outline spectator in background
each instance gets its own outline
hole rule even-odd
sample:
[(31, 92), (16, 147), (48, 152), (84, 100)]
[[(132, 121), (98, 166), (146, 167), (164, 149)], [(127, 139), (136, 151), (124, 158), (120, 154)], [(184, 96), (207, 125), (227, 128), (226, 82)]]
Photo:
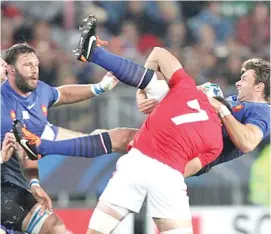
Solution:
[(255, 6), (249, 14), (240, 18), (236, 25), (236, 40), (241, 44), (251, 48), (253, 52), (257, 54), (262, 56), (262, 52), (266, 54), (266, 51), (268, 51), (268, 57), (269, 55), (269, 49), (268, 50), (265, 49), (269, 48), (270, 41), (270, 15), (269, 10), (267, 6), (264, 2), (257, 2)]
[(206, 24), (204, 24), (199, 28), (198, 33), (198, 41), (199, 49), (201, 54), (208, 53), (214, 49), (216, 45), (216, 37), (215, 33), (213, 29), (210, 25)]
[(15, 30), (13, 36), (13, 43), (21, 43), (28, 42), (32, 41), (33, 37), (33, 32), (32, 25), (23, 24)]
[(207, 2), (199, 1), (178, 1), (178, 2), (181, 7), (183, 14), (184, 18), (190, 18), (196, 16), (202, 9), (206, 3)]
[(185, 56), (181, 58), (184, 58), (183, 66), (184, 66), (188, 74), (194, 78), (197, 84), (201, 84), (204, 83), (208, 81), (201, 73), (202, 62), (198, 55), (197, 54), (197, 49), (195, 45), (194, 47), (188, 48), (184, 51)]
[(138, 47), (140, 35), (137, 25), (131, 21), (126, 21), (122, 23), (120, 36), (124, 43), (123, 45), (124, 47), (124, 57), (127, 57), (139, 63), (144, 64), (145, 60), (145, 59), (139, 52)]
[[(166, 28), (165, 23), (162, 18), (160, 12), (157, 7), (157, 2), (132, 1), (125, 2), (126, 5), (127, 3), (126, 11), (123, 16), (122, 20), (128, 20), (133, 21), (137, 26), (138, 24), (139, 32), (142, 34), (148, 33), (149, 34), (153, 34), (159, 36), (164, 35)], [(156, 12), (156, 15), (153, 13)]]
[[(218, 63), (218, 59), (215, 55), (214, 53), (209, 53), (204, 56), (204, 60), (202, 57), (201, 70), (201, 74), (209, 80), (212, 80), (217, 73), (218, 73), (217, 69)], [(240, 68), (239, 69), (240, 71)]]
[(1, 50), (3, 50), (8, 49), (12, 44), (13, 46), (13, 38), (14, 28), (11, 21), (8, 18), (4, 17), (3, 17), (1, 21)]
[(224, 17), (221, 13), (221, 8), (220, 10), (221, 3), (219, 2), (208, 2), (206, 6), (204, 8), (199, 14), (188, 21), (190, 27), (194, 33), (194, 34), (198, 39), (200, 36), (198, 33), (203, 25), (208, 25), (214, 30), (216, 42), (222, 44), (223, 44), (232, 36), (233, 32), (233, 28), (231, 22)]
[(158, 1), (157, 3), (158, 9), (155, 15), (156, 15), (160, 18), (158, 20), (160, 23), (160, 31), (156, 35), (160, 37), (164, 37), (166, 32), (167, 32), (168, 28), (172, 22), (181, 20), (182, 18), (181, 8), (180, 7), (178, 3), (174, 1)]
[(226, 63), (226, 67), (225, 65), (223, 69), (222, 67), (220, 68), (224, 70), (222, 72), (227, 82), (227, 85), (233, 85), (239, 80), (240, 74), (240, 68), (242, 64), (242, 59), (237, 55), (232, 54), (227, 58)]
[(39, 53), (40, 65), (40, 71), (39, 75), (41, 80), (52, 86), (56, 86), (57, 84), (57, 80), (58, 72), (60, 64), (58, 61), (59, 51), (59, 47), (57, 43), (52, 40), (52, 30), (50, 25), (45, 21), (39, 21), (34, 25), (33, 40), (29, 43), (35, 48), (36, 48), (38, 55)]
[(15, 2), (9, 2), (5, 1), (4, 3), (2, 0), (1, 5), (1, 15), (4, 19), (4, 17), (8, 18), (11, 22), (13, 27), (15, 27), (15, 28), (22, 24), (22, 23), (24, 20), (24, 15), (23, 10), (16, 6)]
[(120, 26), (122, 26), (118, 23), (121, 22), (126, 8), (127, 7), (127, 3), (120, 1), (96, 1), (95, 3), (96, 5), (101, 7), (107, 12), (108, 16), (106, 23), (105, 21), (105, 26), (109, 29), (112, 34), (117, 35), (120, 31)]
[(163, 47), (163, 45), (159, 38), (157, 36), (150, 34), (145, 34), (144, 36), (140, 37), (139, 44), (138, 43), (138, 48), (142, 56), (143, 55), (146, 59), (147, 57), (153, 49), (155, 47)]
[(188, 43), (188, 38), (186, 25), (181, 21), (177, 20), (178, 21), (173, 21), (169, 26), (167, 32), (167, 34), (165, 38), (165, 46), (168, 46), (166, 47), (171, 48), (176, 49), (181, 47), (181, 48), (185, 47)]

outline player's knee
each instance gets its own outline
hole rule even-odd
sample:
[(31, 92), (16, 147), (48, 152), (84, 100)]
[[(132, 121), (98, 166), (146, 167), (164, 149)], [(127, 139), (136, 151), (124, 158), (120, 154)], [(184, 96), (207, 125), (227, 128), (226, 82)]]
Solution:
[(64, 234), (66, 231), (65, 225), (64, 224), (57, 215), (53, 214), (47, 218), (42, 227), (41, 230), (40, 234), (44, 233), (49, 234)]
[(128, 143), (133, 139), (138, 130), (136, 129), (120, 128), (116, 128), (111, 130), (107, 133), (109, 133), (112, 145), (112, 151), (122, 152), (126, 152)]
[(6, 234), (5, 230), (1, 229), (0, 230), (0, 234)]
[(27, 224), (25, 227), (23, 224), (23, 230), (30, 234), (64, 234), (66, 230), (65, 226), (58, 216), (51, 212), (45, 212), (42, 214), (39, 213), (40, 209), (39, 210), (40, 206), (39, 205), (34, 207), (28, 215)]

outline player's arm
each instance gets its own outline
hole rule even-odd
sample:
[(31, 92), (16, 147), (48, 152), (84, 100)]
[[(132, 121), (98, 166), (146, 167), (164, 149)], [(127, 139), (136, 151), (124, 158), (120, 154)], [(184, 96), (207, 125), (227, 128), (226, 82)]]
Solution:
[(29, 182), (33, 179), (39, 180), (39, 172), (38, 165), (38, 161), (33, 161), (29, 159), (26, 153), (22, 147), (21, 147), (18, 142), (16, 145), (16, 149), (15, 154), (17, 158), (20, 165), (22, 171), (24, 175), (28, 181)]
[(243, 124), (236, 120), (234, 116), (230, 114), (222, 118), (223, 123), (225, 127), (230, 138), (236, 147), (242, 151), (243, 153), (247, 153), (253, 151), (261, 141), (263, 137), (263, 133), (262, 132), (257, 126), (250, 124)]
[(241, 150), (243, 153), (247, 153), (253, 151), (261, 141), (263, 137), (263, 133), (258, 126), (251, 124), (243, 124), (241, 123), (237, 120), (235, 118), (225, 106), (214, 98), (211, 98), (211, 103), (218, 112), (220, 115), (224, 125), (231, 140), (237, 148)]
[(139, 111), (145, 114), (148, 114), (152, 112), (155, 107), (159, 102), (155, 99), (152, 98), (148, 98), (145, 91), (143, 90), (138, 89), (136, 94), (136, 98), (137, 104)]
[(23, 171), (23, 173), (28, 181), (31, 193), (39, 204), (41, 205), (41, 210), (42, 214), (45, 210), (51, 210), (52, 208), (52, 203), (51, 199), (45, 191), (40, 185), (39, 180), (39, 176), (38, 161), (33, 161), (29, 159), (23, 149), (18, 145), (17, 149), (17, 156), (19, 160), (19, 162)]
[(182, 68), (182, 66), (178, 59), (167, 50), (163, 48), (159, 47), (154, 47), (154, 48), (148, 57), (146, 63), (145, 62), (145, 67), (149, 68), (155, 71), (160, 71), (166, 79), (167, 83), (171, 79), (172, 75), (178, 70)]
[(57, 89), (59, 93), (59, 98), (56, 103), (53, 104), (55, 105), (70, 104), (83, 101), (95, 96), (96, 96), (106, 91), (112, 90), (116, 85), (118, 81), (117, 80), (110, 72), (107, 72), (106, 74), (101, 81), (101, 82), (95, 84), (83, 85), (64, 85), (57, 88)]
[(24, 175), (29, 182), (33, 179), (39, 180), (39, 176), (38, 161), (33, 161), (29, 159), (28, 159), (27, 155), (20, 145), (18, 143), (17, 145), (16, 156), (17, 156), (19, 163)]
[[(163, 48), (158, 47), (154, 47), (154, 48), (148, 57), (145, 63), (144, 67), (151, 69), (155, 71), (155, 75), (157, 80), (164, 80), (168, 83), (173, 74), (182, 67), (180, 63), (177, 58), (173, 56), (170, 52)], [(155, 106), (158, 102), (153, 99), (148, 99), (147, 95), (146, 94), (146, 90), (138, 90), (136, 96), (137, 103), (139, 110), (145, 114), (149, 114), (154, 108)], [(151, 89), (152, 93), (156, 88), (161, 88), (161, 83), (159, 87), (155, 87), (155, 82), (151, 82), (153, 83), (153, 87), (147, 87), (147, 89)], [(166, 83), (165, 84), (165, 89), (169, 89)]]
[(220, 137), (217, 137), (216, 142), (216, 146), (211, 149), (210, 149), (204, 153), (201, 154), (197, 157), (191, 160), (187, 163), (185, 168), (184, 175), (185, 178), (191, 176), (195, 174), (199, 171), (204, 167), (209, 164), (213, 161), (221, 154), (223, 147), (223, 139), (221, 134)]
[(188, 162), (185, 168), (184, 175), (185, 178), (189, 177), (195, 174), (203, 168), (200, 160), (198, 157), (197, 157), (192, 160)]

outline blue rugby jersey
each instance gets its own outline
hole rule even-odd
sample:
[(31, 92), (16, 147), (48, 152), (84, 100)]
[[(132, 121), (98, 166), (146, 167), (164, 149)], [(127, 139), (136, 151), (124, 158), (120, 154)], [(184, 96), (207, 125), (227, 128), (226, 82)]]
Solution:
[[(12, 130), (12, 120), (17, 119), (24, 123), (29, 130), (39, 136), (41, 136), (46, 128), (51, 128), (52, 134), (56, 134), (57, 127), (53, 126), (49, 124), (47, 119), (48, 109), (59, 99), (59, 94), (56, 88), (52, 87), (41, 81), (38, 81), (38, 85), (36, 90), (31, 93), (28, 97), (24, 97), (20, 95), (12, 89), (7, 79), (2, 83), (1, 88), (1, 142), (3, 142), (4, 137), (6, 133)], [(9, 182), (17, 185), (24, 188), (28, 188), (28, 184), (23, 175), (20, 168), (19, 163), (15, 155), (13, 155), (9, 161), (1, 165), (1, 182)]]
[[(262, 131), (263, 135), (263, 140), (270, 136), (270, 105), (266, 103), (244, 102), (239, 102), (236, 95), (227, 98), (227, 100), (231, 106), (233, 111), (233, 115), (237, 120), (243, 124), (251, 124), (257, 127)], [(224, 145), (223, 150), (220, 156), (214, 161), (199, 171), (196, 175), (200, 175), (200, 174), (208, 172), (213, 166), (232, 160), (239, 157), (245, 154), (238, 149), (237, 149), (235, 145), (233, 144), (224, 127), (223, 128), (223, 141)]]

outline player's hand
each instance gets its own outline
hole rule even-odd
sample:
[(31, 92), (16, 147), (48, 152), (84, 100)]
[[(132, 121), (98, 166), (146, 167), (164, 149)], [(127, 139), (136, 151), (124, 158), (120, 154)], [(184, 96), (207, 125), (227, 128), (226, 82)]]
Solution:
[(119, 82), (117, 78), (110, 72), (107, 72), (100, 83), (100, 85), (104, 91), (109, 91), (113, 89), (117, 84)]
[(150, 114), (154, 109), (159, 102), (157, 100), (153, 99), (146, 99), (138, 101), (138, 107), (139, 111), (145, 114)]
[(3, 162), (7, 162), (13, 154), (14, 150), (16, 150), (17, 146), (16, 145), (16, 140), (14, 134), (10, 132), (7, 132), (5, 136), (2, 145), (1, 154), (2, 160)]
[(37, 201), (41, 206), (41, 208), (40, 215), (41, 215), (46, 211), (52, 211), (52, 203), (51, 199), (48, 195), (41, 187), (34, 185), (32, 185), (31, 188), (32, 195), (34, 196)]
[(213, 106), (216, 111), (218, 111), (223, 104), (217, 100), (215, 98), (211, 97), (208, 96), (209, 101), (212, 106)]
[(150, 114), (159, 102), (157, 100), (153, 99), (148, 99), (144, 91), (138, 89), (136, 97), (137, 103), (137, 104), (139, 111), (145, 114)]

